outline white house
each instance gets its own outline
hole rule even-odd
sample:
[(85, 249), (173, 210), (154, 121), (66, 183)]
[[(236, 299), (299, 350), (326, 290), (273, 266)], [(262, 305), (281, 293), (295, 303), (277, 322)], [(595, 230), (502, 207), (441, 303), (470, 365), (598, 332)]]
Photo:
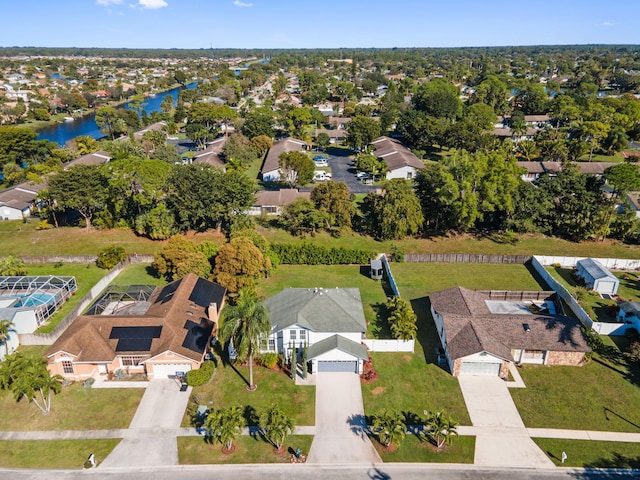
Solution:
[(0, 192), (0, 220), (21, 220), (30, 216), (38, 192), (46, 186), (43, 184), (33, 184), (23, 183), (7, 189)]
[(279, 162), (279, 156), (283, 153), (294, 151), (302, 151), (306, 149), (308, 145), (304, 141), (289, 137), (275, 142), (269, 150), (266, 156), (261, 170), (263, 182), (275, 182), (280, 181), (281, 173)]
[(397, 140), (383, 136), (373, 141), (374, 150), (373, 155), (384, 161), (387, 166), (387, 170), (386, 179), (392, 179), (396, 178), (411, 179), (416, 177), (417, 170), (424, 168), (424, 163), (419, 159), (406, 147)]
[(595, 259), (587, 258), (586, 259), (578, 260), (576, 264), (576, 273), (585, 283), (586, 288), (600, 293), (613, 295), (617, 294), (619, 283), (619, 279), (612, 274), (608, 269)]
[(246, 213), (253, 216), (262, 215), (280, 215), (285, 207), (289, 205), (299, 198), (303, 198), (310, 199), (311, 192), (301, 192), (297, 189), (281, 189), (277, 190), (262, 190), (255, 193), (256, 200)]
[(368, 360), (368, 353), (365, 346), (361, 343), (365, 336), (366, 324), (359, 289), (355, 288), (337, 288), (333, 289), (315, 288), (288, 288), (265, 301), (265, 306), (269, 309), (272, 332), (263, 345), (263, 351), (281, 353), (289, 362), (295, 349), (300, 360), (303, 348), (307, 347), (307, 359), (312, 373), (329, 372), (347, 372), (362, 373), (363, 360)]

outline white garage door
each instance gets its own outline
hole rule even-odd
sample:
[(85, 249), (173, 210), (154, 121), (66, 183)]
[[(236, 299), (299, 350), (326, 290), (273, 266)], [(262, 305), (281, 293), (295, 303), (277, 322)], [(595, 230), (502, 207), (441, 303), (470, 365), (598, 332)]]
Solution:
[(175, 377), (177, 372), (185, 372), (191, 370), (191, 364), (154, 364), (153, 367), (154, 378), (164, 378)]
[(471, 375), (494, 376), (499, 376), (501, 367), (501, 363), (473, 362), (462, 362), (461, 364), (460, 375)]
[(357, 361), (318, 361), (318, 372), (346, 372), (357, 373)]

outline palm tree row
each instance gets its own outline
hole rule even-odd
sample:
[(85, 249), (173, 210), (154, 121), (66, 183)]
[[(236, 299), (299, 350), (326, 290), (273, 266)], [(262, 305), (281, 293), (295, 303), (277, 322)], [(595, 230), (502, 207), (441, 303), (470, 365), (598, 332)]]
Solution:
[[(407, 422), (407, 417), (403, 414), (395, 410), (391, 410), (383, 409), (379, 414), (374, 415), (371, 430), (377, 435), (380, 442), (383, 446), (388, 447), (392, 445), (398, 447), (406, 435), (408, 427)], [(426, 412), (426, 418), (423, 420), (418, 418), (424, 425), (423, 432), (431, 442), (435, 445), (438, 450), (442, 448), (445, 444), (450, 445), (453, 439), (457, 434), (457, 429), (458, 423), (444, 411), (439, 411), (435, 412)]]

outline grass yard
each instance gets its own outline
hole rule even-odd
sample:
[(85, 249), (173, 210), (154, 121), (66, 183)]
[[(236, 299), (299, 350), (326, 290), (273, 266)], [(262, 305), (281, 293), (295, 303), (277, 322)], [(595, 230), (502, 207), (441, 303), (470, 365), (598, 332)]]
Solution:
[(347, 266), (317, 266), (295, 265), (280, 265), (270, 278), (261, 281), (259, 285), (260, 294), (270, 297), (289, 287), (296, 288), (312, 288), (316, 287), (325, 288), (359, 288), (364, 310), (365, 317), (369, 324), (368, 335), (377, 338), (389, 338), (388, 327), (385, 330), (386, 318), (378, 318), (381, 310), (380, 306), (385, 303), (387, 297), (381, 283), (370, 278), (368, 266), (351, 265)]
[(302, 435), (290, 435), (285, 442), (285, 452), (281, 454), (276, 454), (272, 445), (265, 441), (259, 436), (242, 435), (237, 437), (234, 443), (236, 450), (230, 454), (221, 453), (222, 445), (218, 443), (212, 445), (205, 442), (204, 437), (177, 437), (179, 464), (184, 465), (209, 464), (255, 464), (278, 463), (290, 463), (291, 456), (299, 446), (304, 454), (308, 454), (314, 436)]
[(454, 437), (451, 445), (440, 452), (435, 451), (432, 444), (414, 435), (407, 435), (397, 450), (393, 452), (386, 453), (381, 445), (373, 438), (372, 442), (384, 462), (425, 463), (461, 463), (470, 464), (474, 462), (475, 437), (471, 436), (466, 436)]
[(46, 276), (50, 275), (63, 276), (75, 276), (78, 288), (76, 294), (71, 296), (65, 304), (48, 319), (47, 323), (38, 329), (36, 333), (47, 333), (53, 330), (104, 275), (108, 271), (98, 268), (95, 263), (87, 264), (64, 263), (60, 265), (54, 264), (26, 264), (27, 275), (34, 276)]
[(91, 430), (128, 428), (144, 392), (144, 389), (98, 389), (84, 388), (81, 382), (76, 382), (68, 386), (64, 386), (60, 394), (52, 396), (51, 411), (48, 415), (44, 415), (34, 404), (30, 404), (23, 400), (16, 402), (10, 391), (0, 390), (0, 430), (5, 431), (71, 430)]
[[(535, 442), (549, 457), (557, 466), (587, 468), (608, 468), (631, 469), (640, 469), (640, 444), (636, 443), (613, 442), (580, 440), (558, 439), (534, 438)], [(567, 458), (563, 464), (561, 460), (562, 452), (567, 453)]]
[(592, 361), (583, 367), (525, 365), (519, 370), (527, 389), (511, 389), (510, 392), (524, 422), (527, 427), (629, 432), (640, 433), (640, 366), (628, 364), (626, 358), (618, 353), (616, 343), (609, 337), (601, 337), (607, 345), (614, 347), (607, 359), (594, 352)]
[[(257, 366), (254, 367), (254, 382), (258, 387), (256, 391), (252, 392), (247, 391), (248, 373), (248, 366), (226, 366), (219, 363), (209, 384), (193, 388), (191, 399), (200, 404), (206, 404), (213, 408), (236, 406), (241, 406), (245, 408), (245, 417), (250, 424), (256, 424), (255, 414), (259, 415), (274, 403), (278, 404), (288, 416), (292, 417), (294, 425), (308, 426), (315, 424), (315, 387), (307, 386), (296, 386), (291, 378), (284, 373)], [(182, 423), (183, 428), (191, 425), (186, 411)]]
[(385, 408), (415, 414), (423, 417), (423, 410), (435, 411), (445, 410), (462, 425), (472, 425), (459, 386), (457, 379), (435, 364), (426, 362), (418, 343), (415, 354), (407, 353), (371, 353), (374, 368), (378, 374), (379, 378), (371, 383), (362, 383), (362, 390), (365, 413), (367, 417), (375, 414)]
[(167, 283), (165, 279), (153, 276), (150, 272), (150, 265), (146, 264), (130, 264), (110, 283), (113, 285), (149, 285), (162, 286)]
[(0, 468), (55, 469), (82, 469), (85, 462), (92, 452), (98, 465), (119, 443), (121, 439), (89, 439), (85, 440), (35, 440), (13, 441), (0, 441)]

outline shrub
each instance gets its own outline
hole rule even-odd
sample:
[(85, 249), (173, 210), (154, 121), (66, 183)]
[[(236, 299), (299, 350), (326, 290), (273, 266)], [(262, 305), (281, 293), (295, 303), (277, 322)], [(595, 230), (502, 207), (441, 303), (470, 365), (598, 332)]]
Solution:
[(405, 253), (403, 249), (399, 246), (396, 244), (392, 244), (391, 247), (391, 260), (394, 262), (400, 263), (404, 262), (405, 258)]
[(126, 259), (126, 253), (124, 247), (120, 246), (111, 246), (105, 248), (99, 253), (96, 261), (96, 265), (100, 268), (105, 269), (110, 269), (114, 267), (119, 263)]
[(18, 276), (25, 275), (27, 272), (25, 262), (20, 258), (11, 255), (0, 259), (0, 276)]
[(270, 352), (268, 353), (264, 353), (260, 355), (257, 359), (257, 363), (262, 366), (266, 368), (273, 369), (279, 364), (279, 353)]
[(211, 378), (215, 369), (215, 364), (212, 360), (207, 360), (202, 363), (199, 369), (191, 370), (186, 373), (186, 381), (188, 385), (193, 386), (199, 386), (203, 385), (208, 382)]
[(36, 229), (37, 230), (45, 230), (53, 228), (53, 226), (46, 220), (42, 220), (37, 224)]
[(281, 264), (329, 265), (352, 264), (366, 264), (376, 255), (372, 252), (358, 249), (351, 249), (332, 247), (327, 247), (304, 242), (299, 244), (272, 244), (271, 249), (280, 259)]

